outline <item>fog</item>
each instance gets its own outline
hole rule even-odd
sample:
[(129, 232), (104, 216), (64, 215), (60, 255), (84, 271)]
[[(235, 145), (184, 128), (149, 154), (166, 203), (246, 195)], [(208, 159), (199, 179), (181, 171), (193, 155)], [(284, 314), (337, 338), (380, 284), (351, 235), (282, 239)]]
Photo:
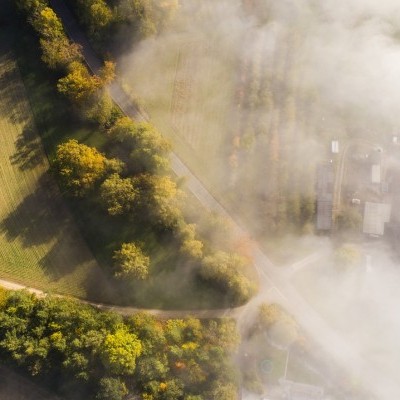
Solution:
[[(162, 133), (171, 138), (179, 155), (199, 177), (223, 198), (237, 205), (236, 209), (260, 239), (268, 231), (284, 233), (294, 217), (306, 225), (303, 217), (293, 216), (288, 205), (284, 211), (273, 211), (274, 193), (284, 198), (315, 196), (315, 165), (333, 157), (329, 152), (330, 140), (336, 138), (343, 144), (351, 144), (355, 138), (386, 145), (399, 131), (400, 78), (400, 2), (390, 0), (262, 1), (214, 0), (181, 0), (181, 7), (172, 24), (157, 36), (135, 44), (131, 52), (122, 56), (119, 63), (122, 75)], [(400, 272), (397, 261), (385, 237), (370, 240), (360, 234), (340, 237), (339, 241), (355, 241), (361, 256), (359, 265), (346, 271), (335, 268), (333, 252), (338, 239), (329, 243), (316, 239), (315, 252), (326, 249), (325, 255), (288, 275), (287, 279), (332, 329), (352, 347), (362, 365), (344, 365), (367, 393), (383, 400), (400, 398), (400, 317)], [(399, 169), (398, 154), (392, 154), (386, 160), (388, 169)], [(381, 201), (392, 202), (392, 216), (397, 215), (395, 195), (390, 192)], [(346, 169), (346, 180), (353, 183), (359, 178), (349, 165)], [(369, 371), (374, 369), (388, 380), (374, 382)], [(259, 98), (251, 99), (250, 92), (258, 93)], [(283, 214), (286, 222), (279, 228)]]

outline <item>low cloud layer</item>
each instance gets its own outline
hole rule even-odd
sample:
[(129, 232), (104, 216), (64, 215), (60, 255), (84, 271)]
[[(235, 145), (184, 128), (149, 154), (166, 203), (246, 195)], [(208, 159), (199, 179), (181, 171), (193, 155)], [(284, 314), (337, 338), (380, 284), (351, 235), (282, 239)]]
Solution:
[[(213, 175), (213, 184), (223, 186), (240, 178), (241, 172), (254, 177), (251, 188), (242, 187), (243, 193), (254, 191), (254, 197), (268, 192), (272, 178), (261, 167), (273, 143), (257, 132), (257, 127), (266, 125), (269, 133), (275, 128), (284, 139), (280, 145), (281, 163), (293, 163), (297, 169), (304, 169), (321, 159), (330, 138), (339, 137), (348, 140), (357, 137), (383, 142), (391, 135), (400, 133), (400, 21), (400, 3), (392, 0), (288, 1), (243, 2), (247, 4), (260, 3), (265, 5), (259, 13), (255, 9), (245, 12), (241, 0), (182, 0), (182, 6), (172, 26), (155, 38), (145, 40), (122, 58), (120, 63), (123, 75), (143, 102), (158, 127), (178, 143), (183, 142), (204, 169), (204, 175)], [(398, 363), (400, 359), (400, 320), (398, 316), (400, 274), (388, 248), (363, 249), (363, 255), (373, 251), (370, 269), (365, 266), (344, 276), (320, 267), (305, 273), (303, 281), (311, 287), (316, 281), (323, 291), (316, 290), (311, 301), (328, 320), (333, 329), (337, 329), (366, 361), (385, 373), (391, 382), (400, 382)], [(257, 79), (270, 85), (264, 92), (273, 91), (272, 103), (268, 109), (264, 103), (247, 108), (240, 104), (240, 82), (253, 73), (253, 84), (257, 86)], [(392, 400), (400, 397), (400, 385), (376, 388), (373, 382), (366, 382), (361, 367), (360, 380), (365, 384), (370, 384), (381, 400)], [(315, 174), (296, 175), (299, 192), (308, 184), (313, 187)], [(243, 205), (255, 219), (259, 218), (250, 194)], [(247, 121), (255, 121), (256, 133), (247, 133)], [(229, 162), (239, 165), (234, 173)], [(235, 136), (240, 136), (240, 146), (235, 144)], [(226, 155), (226, 162), (219, 161)]]

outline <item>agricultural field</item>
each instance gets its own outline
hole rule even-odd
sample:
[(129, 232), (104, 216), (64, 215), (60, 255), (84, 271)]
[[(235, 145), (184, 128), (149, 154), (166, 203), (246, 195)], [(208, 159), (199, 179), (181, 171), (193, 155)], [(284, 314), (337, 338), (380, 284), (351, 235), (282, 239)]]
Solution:
[[(151, 43), (146, 43), (145, 51), (140, 48), (130, 56), (123, 58), (120, 63), (125, 83), (130, 86), (159, 130), (171, 138), (178, 154), (196, 174), (225, 205), (247, 221), (256, 235), (267, 240), (276, 233), (297, 232), (312, 233), (315, 210), (315, 173), (317, 163), (326, 157), (330, 138), (345, 135), (340, 126), (334, 131), (325, 129), (325, 125), (331, 117), (324, 113), (324, 107), (316, 91), (303, 85), (302, 78), (304, 73), (302, 33), (304, 20), (286, 30), (273, 26), (266, 29), (261, 27), (229, 33), (216, 31), (210, 39), (203, 34), (218, 19), (218, 13), (211, 3), (205, 2), (186, 34), (175, 30)], [(327, 147), (323, 147), (315, 138), (326, 138)], [(335, 126), (334, 121), (329, 121), (329, 127)]]
[(85, 298), (107, 298), (103, 282), (103, 273), (82, 238), (68, 209), (62, 199), (57, 186), (48, 171), (49, 165), (35, 126), (23, 84), (21, 80), (15, 58), (10, 48), (1, 39), (0, 52), (0, 84), (1, 88), (0, 115), (0, 135), (1, 145), (0, 166), (1, 170), (0, 181), (0, 274), (1, 278), (13, 280), (31, 286), (45, 290)]

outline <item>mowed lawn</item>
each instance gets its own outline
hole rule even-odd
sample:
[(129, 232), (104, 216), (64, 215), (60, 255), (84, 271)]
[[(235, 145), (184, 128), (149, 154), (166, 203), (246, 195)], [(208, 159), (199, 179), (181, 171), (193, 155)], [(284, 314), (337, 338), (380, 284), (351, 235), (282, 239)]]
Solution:
[(85, 298), (106, 300), (108, 298), (106, 280), (102, 271), (83, 240), (63, 200), (56, 184), (49, 172), (49, 165), (36, 131), (30, 108), (13, 53), (0, 42), (0, 278), (11, 280), (48, 291)]

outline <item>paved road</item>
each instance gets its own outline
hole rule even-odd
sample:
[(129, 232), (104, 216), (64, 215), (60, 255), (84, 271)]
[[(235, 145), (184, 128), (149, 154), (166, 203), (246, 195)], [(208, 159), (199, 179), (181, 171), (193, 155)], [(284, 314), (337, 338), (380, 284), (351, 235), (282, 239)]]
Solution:
[[(391, 388), (394, 392), (398, 385), (380, 371), (376, 371), (371, 363), (366, 360), (351, 347), (304, 299), (285, 276), (279, 268), (275, 267), (258, 245), (254, 244), (252, 253), (254, 261), (260, 280), (260, 294), (247, 305), (238, 310), (220, 310), (220, 312), (237, 318), (239, 322), (246, 320), (247, 315), (266, 295), (272, 293), (279, 297), (280, 301), (297, 320), (304, 330), (344, 368), (349, 370), (349, 374), (358, 371), (363, 383), (379, 394), (381, 388)], [(235, 230), (238, 235), (246, 235), (246, 231), (237, 222), (237, 218), (225, 210), (221, 205), (210, 193), (202, 183), (185, 165), (176, 154), (172, 154), (171, 161), (173, 171), (179, 177), (185, 177), (188, 189), (193, 193), (206, 208), (219, 212), (232, 221)], [(94, 73), (100, 68), (101, 62), (91, 48), (85, 36), (80, 30), (70, 12), (62, 0), (51, 0), (52, 7), (62, 20), (67, 32), (73, 40), (82, 45), (85, 60)], [(114, 82), (110, 89), (111, 95), (115, 101), (127, 115), (137, 120), (146, 120), (145, 116), (136, 107), (118, 82)], [(159, 315), (165, 315), (162, 311), (152, 310)], [(113, 310), (119, 310), (115, 306)]]

